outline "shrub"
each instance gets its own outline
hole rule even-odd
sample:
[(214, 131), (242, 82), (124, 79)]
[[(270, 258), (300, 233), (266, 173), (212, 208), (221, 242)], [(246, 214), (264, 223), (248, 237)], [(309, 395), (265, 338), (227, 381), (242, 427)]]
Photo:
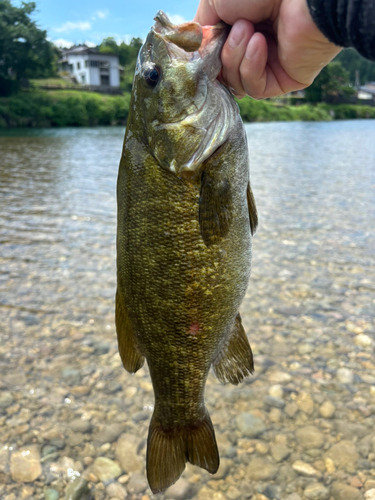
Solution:
[(130, 97), (130, 93), (122, 96), (110, 96), (88, 92), (66, 91), (37, 91), (21, 92), (8, 98), (0, 99), (0, 118), (10, 127), (21, 127), (56, 126), (60, 127), (69, 126), (84, 126), (125, 124), (128, 116)]

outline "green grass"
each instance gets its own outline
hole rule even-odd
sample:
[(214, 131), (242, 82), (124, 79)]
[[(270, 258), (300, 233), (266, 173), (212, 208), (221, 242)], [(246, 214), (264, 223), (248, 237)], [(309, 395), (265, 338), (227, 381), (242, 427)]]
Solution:
[(74, 84), (62, 78), (56, 77), (55, 78), (37, 79), (30, 79), (30, 82), (33, 88), (39, 88), (43, 86), (57, 86), (66, 87), (77, 86), (77, 84)]
[[(29, 127), (54, 127), (77, 126), (116, 125), (125, 125), (128, 115), (130, 100), (130, 92), (117, 96), (105, 95), (92, 92), (64, 90), (54, 90), (48, 91), (35, 89), (37, 90), (23, 91), (6, 98), (0, 98), (0, 128)], [(307, 104), (298, 106), (282, 105), (269, 101), (257, 101), (247, 97), (238, 102), (242, 118), (246, 122), (295, 121), (324, 121), (344, 119), (369, 118), (375, 119), (375, 107), (348, 104), (336, 105), (321, 104), (313, 105)]]

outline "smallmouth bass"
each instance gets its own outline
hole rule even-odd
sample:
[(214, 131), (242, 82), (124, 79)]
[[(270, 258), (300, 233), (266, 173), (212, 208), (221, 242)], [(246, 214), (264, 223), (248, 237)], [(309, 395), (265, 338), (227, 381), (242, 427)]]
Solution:
[(230, 28), (223, 23), (206, 28), (192, 22), (174, 26), (163, 12), (158, 11), (154, 25), (140, 50), (134, 80), (130, 108), (117, 184), (118, 209), (116, 322), (119, 350), (125, 370), (134, 374), (147, 359), (155, 395), (155, 406), (150, 425), (147, 446), (147, 477), (153, 493), (163, 491), (180, 478), (187, 461), (215, 474), (219, 465), (219, 457), (213, 426), (204, 402), (205, 383), (211, 366), (220, 382), (237, 384), (254, 371), (252, 353), (238, 310), (246, 291), (251, 269), (251, 237), (257, 226), (257, 212), (250, 186), (247, 140), (237, 105), (228, 89), (216, 79), (221, 69), (220, 54)]

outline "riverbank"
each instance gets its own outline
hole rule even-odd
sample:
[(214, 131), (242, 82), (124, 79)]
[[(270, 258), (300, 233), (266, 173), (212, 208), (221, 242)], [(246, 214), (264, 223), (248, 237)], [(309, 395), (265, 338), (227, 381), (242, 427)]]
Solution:
[[(81, 92), (69, 90), (47, 91), (37, 89), (30, 91), (23, 91), (16, 95), (6, 98), (0, 98), (0, 128), (11, 128), (34, 127), (40, 128), (74, 126), (125, 125), (128, 115), (131, 94), (127, 93), (117, 97), (90, 92)], [(250, 98), (245, 98), (238, 102), (244, 122), (301, 121), (325, 121), (345, 119), (375, 119), (375, 107), (345, 104), (337, 105), (330, 105), (322, 103), (316, 105), (308, 104), (297, 106), (268, 101), (256, 101)]]

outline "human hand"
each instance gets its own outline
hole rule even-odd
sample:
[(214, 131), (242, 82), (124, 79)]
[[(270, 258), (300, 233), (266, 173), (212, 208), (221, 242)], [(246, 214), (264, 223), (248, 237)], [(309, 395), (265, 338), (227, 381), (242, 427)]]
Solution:
[(304, 88), (310, 85), (321, 70), (327, 64), (340, 52), (341, 48), (329, 42), (316, 26), (309, 12), (306, 0), (201, 0), (194, 20), (203, 25), (212, 25), (221, 20), (233, 26), (222, 51), (222, 60), (223, 66), (221, 78), (232, 90), (235, 95), (240, 98), (247, 94), (257, 99), (273, 97)]

